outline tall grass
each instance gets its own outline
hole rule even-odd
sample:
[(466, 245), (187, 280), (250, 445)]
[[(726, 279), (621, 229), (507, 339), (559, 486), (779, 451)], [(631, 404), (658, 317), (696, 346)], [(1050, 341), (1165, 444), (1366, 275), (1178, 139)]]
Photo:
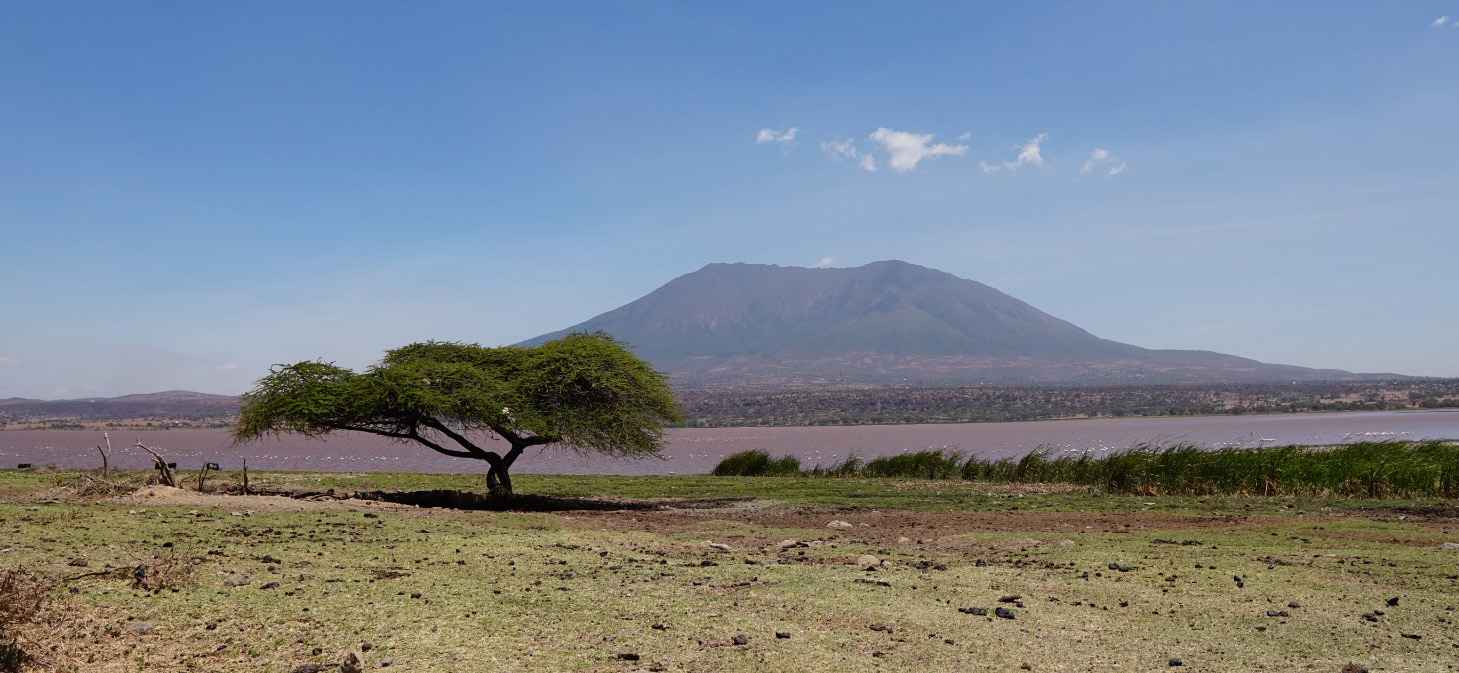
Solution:
[[(805, 476), (944, 479), (1013, 483), (1069, 483), (1089, 486), (1109, 493), (1188, 495), (1240, 494), (1259, 495), (1324, 495), (1379, 498), (1392, 497), (1459, 497), (1459, 444), (1441, 441), (1415, 442), (1368, 442), (1327, 448), (1294, 446), (1212, 450), (1189, 444), (1162, 447), (1144, 446), (1109, 453), (1035, 451), (1017, 459), (986, 460), (945, 451), (918, 451), (864, 461), (853, 457), (830, 467), (801, 471), (792, 457), (773, 460), (763, 451), (731, 455), (716, 468), (714, 474), (801, 474)], [(743, 465), (748, 463), (765, 467), (752, 469)], [(772, 473), (772, 464), (781, 466)]]
[(801, 473), (799, 460), (789, 455), (773, 460), (765, 450), (750, 450), (729, 455), (718, 463), (711, 474), (718, 476), (793, 476)]

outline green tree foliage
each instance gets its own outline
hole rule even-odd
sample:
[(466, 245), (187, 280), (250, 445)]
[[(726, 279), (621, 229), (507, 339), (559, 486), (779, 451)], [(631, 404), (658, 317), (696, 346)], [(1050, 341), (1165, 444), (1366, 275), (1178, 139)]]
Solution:
[[(243, 399), (242, 412), (234, 434), (239, 443), (288, 432), (316, 437), (339, 431), (357, 431), (420, 444), (447, 456), (484, 460), (490, 465), (486, 481), (493, 494), (511, 494), (510, 468), (527, 447), (554, 445), (586, 453), (600, 453), (618, 457), (656, 456), (662, 444), (663, 428), (681, 418), (666, 377), (605, 334), (574, 334), (534, 347), (484, 347), (474, 344), (428, 341), (390, 350), (380, 363), (360, 373), (316, 360), (276, 366)], [(478, 443), (483, 436), (503, 439), (510, 447), (502, 454)]]

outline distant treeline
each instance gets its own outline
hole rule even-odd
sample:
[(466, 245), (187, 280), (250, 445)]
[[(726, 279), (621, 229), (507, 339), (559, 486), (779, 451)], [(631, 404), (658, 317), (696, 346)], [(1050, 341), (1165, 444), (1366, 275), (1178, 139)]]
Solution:
[(804, 469), (794, 457), (773, 458), (763, 451), (748, 451), (727, 456), (712, 472), (718, 476), (776, 476), (949, 479), (1003, 483), (1054, 483), (1084, 485), (1111, 493), (1153, 495), (1311, 495), (1377, 498), (1400, 497), (1459, 497), (1459, 444), (1441, 441), (1361, 443), (1329, 448), (1292, 446), (1251, 449), (1208, 450), (1192, 445), (1141, 447), (1109, 453), (1035, 451), (1019, 459), (987, 460), (940, 451), (920, 451), (862, 461), (854, 456), (832, 466)]
[(1209, 386), (1020, 387), (1016, 386), (975, 386), (938, 388), (893, 386), (762, 390), (732, 387), (680, 390), (677, 394), (685, 410), (687, 427), (711, 427), (758, 425), (783, 426), (1018, 421), (1081, 417), (1126, 417), (1459, 408), (1459, 379), (1356, 383), (1240, 384)]

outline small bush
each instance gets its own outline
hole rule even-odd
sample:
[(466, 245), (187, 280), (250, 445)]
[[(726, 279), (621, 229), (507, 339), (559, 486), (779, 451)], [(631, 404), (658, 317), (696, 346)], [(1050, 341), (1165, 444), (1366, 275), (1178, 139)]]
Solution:
[(798, 459), (792, 456), (786, 456), (772, 459), (765, 450), (749, 450), (728, 455), (718, 463), (711, 474), (718, 476), (792, 476), (800, 474), (800, 464)]
[(861, 472), (868, 477), (893, 477), (923, 479), (946, 479), (960, 476), (963, 464), (957, 453), (927, 450), (876, 458), (867, 463)]

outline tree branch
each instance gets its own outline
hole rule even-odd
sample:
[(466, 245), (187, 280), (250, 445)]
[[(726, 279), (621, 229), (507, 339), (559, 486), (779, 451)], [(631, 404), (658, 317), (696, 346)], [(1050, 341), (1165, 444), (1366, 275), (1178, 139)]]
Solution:
[(415, 441), (433, 450), (448, 456), (463, 458), (484, 459), (480, 454), (467, 451), (456, 451), (443, 447), (413, 431), (409, 433), (399, 433), (359, 426), (341, 426), (337, 429), (360, 432), (393, 438)]
[(452, 430), (443, 423), (433, 418), (425, 417), (420, 422), (433, 429), (447, 436), (470, 452), (476, 457), (480, 459), (488, 459), (486, 455), (481, 448), (477, 446), (463, 435)]
[(560, 437), (552, 435), (544, 435), (524, 437), (503, 426), (492, 424), (489, 428), (511, 444), (511, 446), (524, 448), (535, 446), (555, 443), (561, 441)]
[(497, 424), (489, 424), (488, 427), (494, 432), (507, 441), (513, 446), (515, 446), (522, 442), (522, 438), (510, 429)]

